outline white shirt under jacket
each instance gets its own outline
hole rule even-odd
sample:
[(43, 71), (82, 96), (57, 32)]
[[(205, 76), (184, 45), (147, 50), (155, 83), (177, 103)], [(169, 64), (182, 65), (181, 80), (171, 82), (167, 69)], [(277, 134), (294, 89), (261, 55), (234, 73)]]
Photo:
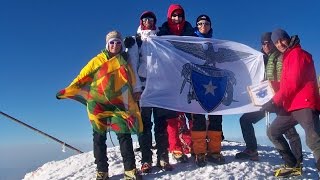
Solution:
[[(149, 36), (156, 35), (159, 29), (155, 30), (141, 30), (141, 28), (139, 25), (137, 32), (137, 34), (141, 35), (142, 44), (140, 48), (139, 49), (137, 43), (134, 44), (131, 48), (127, 49), (128, 55), (129, 55), (129, 59), (128, 61), (131, 65), (135, 74), (136, 82), (135, 86), (133, 88), (133, 92), (142, 92), (142, 87), (145, 86), (145, 82), (141, 82), (140, 78), (139, 77), (147, 78), (147, 60), (146, 47), (144, 41), (146, 41)], [(133, 36), (134, 40), (137, 37)]]

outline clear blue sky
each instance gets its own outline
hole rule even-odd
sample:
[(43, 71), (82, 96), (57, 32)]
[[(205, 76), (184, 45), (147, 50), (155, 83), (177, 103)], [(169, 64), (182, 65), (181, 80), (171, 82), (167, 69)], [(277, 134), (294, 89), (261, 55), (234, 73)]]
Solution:
[[(319, 48), (320, 16), (320, 2), (316, 0), (304, 1), (275, 0), (263, 1), (232, 1), (228, 0), (222, 1), (203, 0), (199, 1), (154, 1), (150, 0), (138, 1), (113, 1), (57, 0), (53, 1), (43, 0), (20, 1), (16, 0), (1, 0), (0, 5), (0, 57), (1, 63), (0, 80), (1, 84), (0, 95), (0, 110), (9, 114), (21, 120), (71, 144), (78, 144), (84, 142), (92, 142), (91, 129), (84, 106), (77, 102), (70, 100), (56, 100), (55, 95), (57, 91), (67, 86), (79, 72), (83, 66), (105, 46), (105, 34), (114, 29), (119, 30), (125, 36), (134, 35), (138, 26), (140, 14), (146, 10), (152, 10), (157, 16), (159, 26), (165, 21), (168, 7), (172, 3), (179, 3), (184, 7), (186, 14), (186, 19), (194, 26), (197, 16), (204, 13), (211, 17), (213, 25), (215, 38), (236, 41), (250, 46), (256, 49), (260, 49), (260, 37), (261, 33), (280, 27), (286, 30), (291, 35), (298, 34), (301, 40), (301, 46), (313, 55), (318, 75), (320, 54)], [(1, 116), (0, 121), (0, 147), (16, 147), (20, 145), (31, 147), (37, 144), (46, 144), (53, 142)], [(223, 128), (226, 137), (242, 137), (238, 120), (239, 116), (229, 116), (224, 118)], [(265, 132), (264, 123), (260, 123), (257, 128), (258, 133), (263, 136)], [(22, 149), (19, 153), (23, 153)]]

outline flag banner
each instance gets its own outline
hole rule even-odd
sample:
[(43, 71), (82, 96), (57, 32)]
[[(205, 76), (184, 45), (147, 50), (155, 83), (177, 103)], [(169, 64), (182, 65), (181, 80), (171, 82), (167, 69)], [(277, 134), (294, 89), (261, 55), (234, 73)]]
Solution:
[[(98, 132), (102, 133), (108, 130), (112, 130), (117, 133), (137, 133), (142, 132), (142, 122), (139, 107), (132, 95), (131, 79), (127, 63), (122, 56), (116, 56), (107, 61), (105, 54), (100, 54), (93, 59), (92, 59), (73, 82), (67, 87), (57, 93), (57, 97), (61, 99), (69, 98), (78, 101), (87, 106), (87, 110), (90, 121), (94, 130)], [(101, 63), (98, 67), (92, 70), (91, 66)]]
[(270, 81), (267, 80), (262, 82), (261, 83), (249, 86), (248, 87), (248, 91), (253, 104), (256, 106), (261, 106), (267, 102), (273, 97), (275, 93), (273, 89)]
[(147, 52), (144, 52), (147, 57), (147, 77), (146, 86), (141, 96), (140, 105), (146, 107), (159, 107), (177, 111), (204, 114), (220, 115), (229, 114), (237, 114), (256, 111), (259, 108), (254, 106), (247, 91), (247, 87), (251, 85), (260, 83), (264, 77), (264, 67), (263, 54), (243, 44), (231, 41), (196, 37), (170, 36), (150, 36), (145, 44)]

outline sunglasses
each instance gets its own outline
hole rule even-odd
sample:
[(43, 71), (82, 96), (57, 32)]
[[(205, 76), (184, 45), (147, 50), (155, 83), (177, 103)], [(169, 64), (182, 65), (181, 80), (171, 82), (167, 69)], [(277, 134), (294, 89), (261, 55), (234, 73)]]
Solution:
[(154, 18), (150, 17), (145, 17), (147, 18), (142, 18), (143, 23), (144, 22), (149, 21), (150, 22), (154, 22)]
[(179, 19), (181, 17), (182, 19), (183, 15), (184, 14), (172, 14), (172, 17), (177, 17), (178, 15)]
[(200, 26), (205, 26), (203, 25), (209, 26), (211, 24), (208, 22), (198, 22), (197, 25)]
[(113, 45), (113, 44), (120, 45), (122, 43), (119, 41), (110, 41), (109, 43)]
[(268, 41), (265, 41), (261, 44), (264, 45), (268, 45), (272, 42)]

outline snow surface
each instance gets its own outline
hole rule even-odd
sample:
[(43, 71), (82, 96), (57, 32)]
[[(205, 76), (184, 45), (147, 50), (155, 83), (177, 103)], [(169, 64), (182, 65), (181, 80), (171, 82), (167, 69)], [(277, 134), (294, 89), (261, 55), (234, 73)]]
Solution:
[[(236, 153), (245, 148), (243, 143), (227, 141), (222, 141), (223, 147), (222, 153), (226, 159), (226, 164), (220, 165), (209, 163), (204, 167), (200, 168), (195, 165), (193, 157), (189, 158), (189, 163), (177, 163), (170, 155), (170, 162), (175, 167), (173, 171), (165, 172), (156, 167), (154, 167), (152, 173), (143, 175), (143, 179), (163, 179), (167, 180), (172, 179), (176, 180), (187, 179), (197, 180), (216, 179), (227, 179), (231, 180), (238, 179), (279, 179), (272, 176), (276, 168), (280, 166), (283, 162), (275, 149), (269, 146), (258, 146), (258, 150), (260, 158), (258, 162), (238, 160), (234, 158)], [(64, 160), (58, 161), (52, 161), (45, 164), (36, 170), (25, 175), (24, 180), (53, 180), (62, 179), (73, 180), (77, 179), (86, 180), (91, 180), (95, 179), (95, 167), (93, 153), (92, 151), (89, 152), (72, 156)], [(109, 176), (111, 180), (123, 179), (123, 166), (119, 146), (108, 148)], [(315, 167), (315, 163), (312, 153), (304, 152), (304, 156), (303, 175), (293, 179), (319, 179), (318, 173)], [(140, 164), (141, 156), (140, 152), (135, 152), (137, 168), (140, 168)], [(153, 165), (155, 166), (156, 160), (156, 155), (154, 149), (153, 160)], [(138, 144), (134, 142), (134, 147), (138, 147)]]

